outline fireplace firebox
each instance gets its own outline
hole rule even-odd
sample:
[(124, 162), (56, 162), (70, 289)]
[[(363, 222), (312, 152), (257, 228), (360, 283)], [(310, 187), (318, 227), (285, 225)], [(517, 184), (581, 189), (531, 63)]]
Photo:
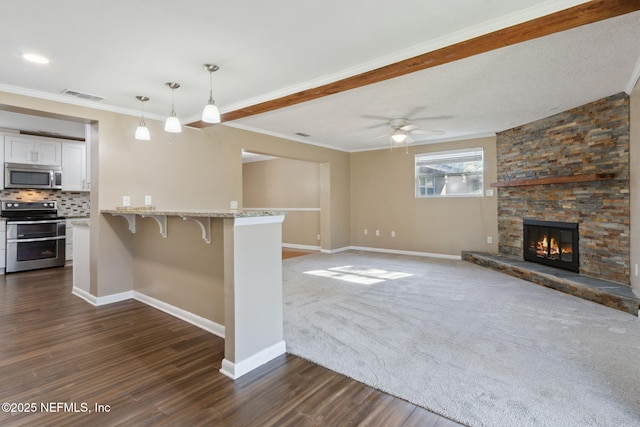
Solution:
[(523, 250), (524, 260), (564, 269), (575, 272), (579, 272), (578, 229), (578, 223), (572, 223), (544, 221), (523, 219), (523, 233), (524, 239)]

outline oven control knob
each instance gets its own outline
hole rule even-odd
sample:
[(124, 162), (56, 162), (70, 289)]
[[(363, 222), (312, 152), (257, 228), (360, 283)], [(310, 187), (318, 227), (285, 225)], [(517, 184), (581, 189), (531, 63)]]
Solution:
[(11, 206), (12, 208), (12, 203), (7, 203), (7, 205), (6, 206), (10, 208)]
[(17, 207), (20, 205), (18, 203), (14, 203), (13, 206), (13, 207)]

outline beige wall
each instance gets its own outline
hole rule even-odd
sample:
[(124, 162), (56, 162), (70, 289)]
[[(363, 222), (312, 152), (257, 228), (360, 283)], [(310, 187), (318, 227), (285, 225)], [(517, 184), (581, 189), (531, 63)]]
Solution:
[[(414, 155), (418, 153), (474, 147), (484, 147), (485, 165), (485, 190), (491, 188), (489, 184), (496, 181), (496, 142), (494, 137), (437, 144), (410, 146), (408, 155), (404, 149), (382, 150), (353, 153), (351, 159), (351, 192), (352, 196), (351, 217), (351, 245), (356, 246), (459, 256), (462, 250), (473, 250), (497, 253), (497, 202), (494, 191), (494, 197), (455, 197), (416, 199), (414, 188)], [(493, 237), (493, 244), (487, 244), (487, 236)], [(375, 235), (376, 230), (380, 230), (380, 236)], [(393, 230), (397, 237), (390, 237)], [(364, 234), (366, 228), (369, 234)]]
[(635, 87), (630, 96), (630, 218), (630, 246), (630, 282), (637, 295), (640, 295), (640, 278), (636, 273), (637, 269), (640, 269), (640, 172), (638, 168), (640, 164), (640, 82), (637, 82)]
[(211, 224), (211, 243), (207, 244), (201, 237), (201, 228), (196, 222), (189, 220), (185, 221), (177, 217), (168, 217), (167, 238), (161, 237), (158, 224), (150, 218), (137, 221), (137, 231), (134, 237), (134, 252), (135, 256), (134, 267), (135, 280), (134, 289), (148, 296), (175, 306), (221, 325), (225, 325), (224, 312), (224, 268), (223, 223), (221, 219), (213, 220)]
[(254, 208), (285, 209), (286, 217), (282, 225), (283, 235), (282, 239), (284, 245), (296, 245), (310, 247), (318, 247), (320, 243), (316, 237), (320, 234), (321, 166), (317, 163), (312, 162), (279, 158), (270, 160), (245, 163), (243, 167), (243, 202), (245, 208)]
[[(0, 108), (90, 123), (94, 134), (91, 143), (91, 294), (100, 297), (137, 290), (175, 306), (219, 323), (225, 318), (220, 300), (223, 294), (223, 285), (220, 281), (220, 252), (216, 241), (205, 247), (198, 225), (190, 221), (170, 220), (167, 239), (161, 238), (157, 224), (151, 219), (139, 220), (137, 234), (130, 233), (123, 218), (99, 214), (101, 209), (112, 209), (122, 204), (122, 196), (130, 196), (133, 207), (143, 205), (145, 195), (151, 195), (156, 207), (169, 210), (212, 210), (229, 209), (231, 201), (236, 200), (242, 207), (242, 173), (241, 152), (243, 148), (256, 152), (330, 164), (332, 173), (326, 179), (332, 183), (349, 182), (349, 157), (347, 153), (285, 140), (219, 125), (202, 130), (186, 128), (179, 134), (164, 133), (161, 121), (146, 120), (152, 136), (152, 141), (136, 141), (132, 136), (140, 118), (20, 95), (0, 92)], [(326, 244), (349, 245), (349, 186), (331, 185), (337, 190), (326, 196), (333, 217), (327, 219)], [(203, 258), (211, 257), (212, 261), (207, 264)]]
[[(221, 135), (225, 140), (251, 152), (298, 160), (320, 163), (321, 175), (321, 198), (320, 202), (321, 214), (321, 245), (323, 249), (329, 250), (342, 248), (350, 246), (350, 189), (349, 185), (350, 175), (350, 153), (343, 152), (265, 135), (257, 135), (251, 132), (222, 126), (213, 128), (221, 130)], [(212, 127), (205, 130), (207, 133)], [(242, 176), (238, 176), (239, 181)]]

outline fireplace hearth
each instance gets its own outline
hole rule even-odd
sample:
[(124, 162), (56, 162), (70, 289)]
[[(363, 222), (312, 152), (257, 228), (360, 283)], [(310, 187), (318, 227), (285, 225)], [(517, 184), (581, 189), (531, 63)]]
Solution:
[(523, 219), (523, 235), (524, 239), (523, 250), (523, 256), (525, 260), (563, 269), (579, 273), (578, 229), (578, 223), (557, 222)]

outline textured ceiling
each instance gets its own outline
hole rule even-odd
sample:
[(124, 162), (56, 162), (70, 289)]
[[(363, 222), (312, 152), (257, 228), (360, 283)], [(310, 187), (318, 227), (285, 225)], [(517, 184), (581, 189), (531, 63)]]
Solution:
[[(221, 66), (213, 78), (216, 103), (225, 112), (321, 85), (579, 4), (585, 1), (497, 0), (455, 0), (446, 2), (420, 0), (374, 1), (369, 0), (281, 1), (275, 2), (190, 0), (179, 2), (165, 0), (143, 1), (33, 0), (0, 4), (3, 23), (0, 27), (1, 90), (137, 115), (140, 107), (134, 96), (145, 95), (152, 99), (144, 106), (149, 118), (161, 120), (171, 111), (171, 92), (163, 84), (173, 80), (183, 86), (175, 92), (175, 111), (184, 123), (196, 120), (208, 97), (209, 79), (201, 64), (211, 62)], [(640, 50), (640, 12), (633, 13), (483, 54), (408, 75), (279, 110), (237, 120), (226, 124), (349, 151), (387, 146), (385, 118), (428, 118), (415, 123), (419, 128), (445, 130), (444, 136), (433, 137), (429, 141), (463, 138), (491, 133), (631, 88), (638, 77)], [(27, 51), (49, 56), (51, 63), (42, 67), (25, 62), (20, 56)], [(64, 88), (104, 97), (100, 102), (79, 100), (60, 94)], [(0, 127), (11, 127), (11, 117), (0, 114)], [(299, 132), (311, 135), (305, 138), (294, 135)]]

